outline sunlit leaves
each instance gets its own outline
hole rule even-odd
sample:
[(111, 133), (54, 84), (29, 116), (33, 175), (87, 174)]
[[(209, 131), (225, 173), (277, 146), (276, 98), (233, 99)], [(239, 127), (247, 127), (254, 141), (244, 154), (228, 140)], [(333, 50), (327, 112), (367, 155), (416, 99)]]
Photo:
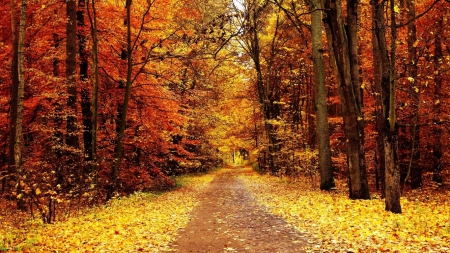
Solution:
[(150, 193), (137, 193), (128, 197), (112, 200), (107, 205), (86, 210), (77, 217), (70, 218), (66, 221), (60, 222), (50, 225), (44, 225), (39, 220), (28, 223), (20, 229), (2, 229), (8, 224), (2, 224), (0, 232), (0, 247), (13, 250), (14, 248), (20, 251), (43, 252), (136, 252), (159, 252), (166, 249), (169, 242), (175, 239), (178, 229), (186, 226), (189, 219), (189, 214), (197, 203), (196, 198), (197, 194), (204, 189), (215, 176), (210, 174), (199, 177), (184, 177), (179, 180), (183, 187), (173, 191), (159, 195)]
[(334, 193), (322, 192), (315, 190), (311, 190), (312, 186), (308, 178), (303, 178), (301, 182), (287, 184), (274, 177), (266, 176), (260, 177), (255, 174), (250, 176), (241, 176), (248, 188), (256, 198), (274, 213), (286, 219), (301, 231), (311, 237), (310, 252), (338, 252), (342, 251), (363, 252), (442, 252), (450, 250), (448, 246), (450, 241), (450, 221), (448, 216), (450, 212), (448, 198), (442, 198), (425, 203), (418, 200), (410, 201), (402, 197), (403, 214), (398, 215), (383, 211), (384, 207), (384, 200), (379, 199), (367, 200), (351, 200), (342, 192), (338, 191)]

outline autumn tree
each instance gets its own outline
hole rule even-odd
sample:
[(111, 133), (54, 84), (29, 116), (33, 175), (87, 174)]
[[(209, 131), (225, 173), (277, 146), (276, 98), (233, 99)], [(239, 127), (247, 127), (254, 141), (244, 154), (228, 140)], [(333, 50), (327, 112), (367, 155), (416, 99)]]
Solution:
[(326, 15), (325, 22), (329, 47), (332, 55), (332, 65), (336, 79), (339, 85), (339, 94), (342, 105), (342, 111), (347, 149), (350, 193), (350, 198), (355, 199), (369, 199), (370, 195), (367, 177), (364, 144), (364, 117), (362, 111), (362, 105), (363, 105), (359, 71), (358, 46), (358, 25), (359, 21), (358, 12), (358, 2), (352, 0), (346, 1), (346, 11), (347, 15), (344, 23), (342, 4), (340, 0), (330, 0), (325, 2)]
[[(443, 131), (439, 125), (433, 132), (436, 138), (432, 148), (433, 156), (433, 181), (442, 184), (443, 182), (442, 176), (441, 174), (443, 165), (441, 159), (443, 155), (442, 146), (442, 141)], [(441, 65), (443, 61), (443, 48), (442, 44), (443, 32), (443, 16), (437, 22), (438, 31), (435, 34), (434, 62), (433, 68), (437, 71), (441, 70)], [(434, 111), (438, 118), (434, 120), (439, 123), (442, 121), (440, 116), (441, 114), (442, 101), (444, 97), (443, 91), (443, 77), (437, 74), (434, 78), (435, 85), (434, 100)]]
[(335, 187), (333, 176), (333, 171), (331, 159), (331, 153), (329, 135), (329, 130), (327, 112), (327, 92), (325, 82), (325, 65), (323, 57), (323, 53), (324, 51), (322, 41), (322, 15), (323, 3), (320, 1), (310, 1), (311, 17), (311, 22), (312, 54), (314, 65), (315, 102), (317, 127), (317, 134), (319, 150), (319, 165), (321, 180), (320, 189), (324, 189), (328, 190)]
[[(386, 22), (384, 18), (385, 8), (386, 5), (382, 2), (374, 2), (373, 6), (376, 20), (375, 33), (377, 40), (376, 56), (380, 61), (380, 65), (375, 70), (381, 78), (380, 80), (383, 114), (384, 126), (382, 134), (383, 140), (385, 162), (384, 166), (385, 186), (386, 210), (396, 213), (401, 213), (400, 196), (400, 174), (398, 162), (398, 128), (396, 120), (395, 107), (396, 72), (395, 68), (396, 62), (396, 45), (395, 10), (394, 12), (395, 5), (393, 0), (389, 1), (391, 20), (391, 46), (389, 51), (386, 40)], [(390, 56), (388, 53), (390, 50)]]
[[(86, 149), (91, 151), (90, 155), (92, 163), (92, 167), (91, 171), (94, 185), (97, 185), (98, 181), (98, 174), (97, 167), (98, 169), (97, 150), (97, 142), (98, 120), (98, 97), (99, 75), (98, 48), (97, 20), (97, 16), (95, 4), (95, 0), (92, 0), (92, 14), (89, 8), (90, 3), (88, 2), (86, 6), (90, 24), (90, 28), (92, 39), (92, 49), (91, 53), (92, 63), (92, 99), (90, 104), (91, 106), (90, 111), (92, 116), (90, 121), (92, 125), (89, 129), (91, 129), (91, 147)], [(85, 141), (85, 145), (89, 145), (89, 141)], [(89, 137), (86, 137), (86, 140), (89, 140)], [(86, 123), (90, 122), (87, 119)]]
[[(113, 167), (111, 171), (111, 180), (109, 188), (107, 194), (106, 199), (109, 200), (112, 196), (117, 186), (117, 181), (119, 174), (119, 170), (121, 159), (126, 119), (131, 88), (132, 82), (132, 74), (133, 62), (132, 58), (133, 48), (131, 36), (131, 14), (132, 2), (131, 0), (127, 0), (125, 5), (126, 11), (126, 25), (127, 29), (126, 40), (126, 57), (127, 61), (126, 84), (126, 88), (125, 94), (124, 101), (122, 105), (122, 110), (120, 120), (120, 124), (118, 135), (117, 145), (115, 149), (114, 162)], [(151, 5), (147, 8), (147, 13), (151, 6)]]
[[(16, 2), (12, 0), (10, 1), (11, 21), (12, 61), (11, 64), (11, 77), (10, 104), (11, 108), (10, 113), (9, 130), (10, 128), (9, 139), (9, 144), (8, 148), (9, 152), (8, 162), (9, 162), (8, 174), (13, 173), (13, 169), (16, 163), (14, 153), (14, 148), (16, 140), (16, 135), (18, 99), (18, 89), (19, 85), (18, 68), (18, 38), (17, 17)], [(7, 182), (7, 177), (6, 176), (3, 181), (4, 186)]]
[[(25, 209), (25, 204), (23, 200), (23, 189), (24, 184), (23, 179), (24, 170), (23, 165), (23, 140), (22, 129), (24, 110), (24, 97), (25, 75), (25, 65), (24, 61), (25, 57), (24, 49), (25, 51), (24, 43), (25, 45), (26, 24), (27, 4), (27, 0), (22, 0), (20, 8), (20, 18), (18, 35), (17, 46), (17, 69), (18, 73), (17, 102), (17, 117), (15, 123), (15, 127), (14, 155), (14, 166), (16, 171), (17, 191), (17, 205), (19, 209)], [(15, 20), (11, 22), (16, 22)], [(13, 4), (10, 5), (13, 7)]]
[(66, 118), (67, 129), (66, 134), (66, 143), (68, 150), (67, 154), (71, 154), (72, 158), (68, 161), (73, 164), (76, 160), (74, 152), (78, 148), (77, 117), (77, 86), (76, 82), (77, 64), (77, 6), (75, 0), (68, 0), (66, 3), (67, 26), (66, 27), (66, 68), (67, 90), (67, 104), (68, 110)]
[[(93, 155), (92, 148), (92, 126), (93, 128), (92, 119), (91, 102), (89, 76), (88, 77), (89, 55), (86, 43), (87, 43), (86, 30), (85, 32), (86, 20), (86, 13), (87, 5), (91, 4), (86, 2), (86, 0), (79, 0), (77, 7), (77, 32), (78, 44), (79, 66), (79, 74), (81, 90), (81, 103), (82, 121), (83, 125), (82, 129), (83, 135), (84, 159), (88, 164), (85, 166), (91, 166), (92, 156)], [(96, 71), (90, 71), (93, 73)]]

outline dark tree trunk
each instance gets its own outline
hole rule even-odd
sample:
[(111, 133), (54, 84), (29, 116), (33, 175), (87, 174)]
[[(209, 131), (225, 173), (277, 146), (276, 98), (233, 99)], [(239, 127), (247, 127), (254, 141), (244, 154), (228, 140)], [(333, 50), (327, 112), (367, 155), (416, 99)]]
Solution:
[[(14, 146), (16, 139), (16, 128), (17, 114), (18, 92), (19, 81), (18, 72), (18, 37), (17, 18), (16, 1), (10, 0), (11, 16), (12, 47), (12, 57), (11, 74), (10, 113), (10, 126), (8, 156), (8, 164), (9, 162), (8, 170), (8, 174), (12, 175), (15, 170)], [(6, 184), (6, 176), (4, 179), (4, 184)]]
[[(63, 154), (62, 152), (63, 142), (63, 135), (62, 131), (63, 123), (62, 106), (57, 98), (53, 104), (54, 110), (54, 119), (53, 117), (54, 125), (54, 131), (52, 137), (52, 142), (54, 154), (55, 154), (56, 162), (60, 162), (59, 161)], [(55, 57), (52, 62), (53, 68), (53, 76), (57, 78), (60, 74), (59, 71), (60, 63), (59, 59)], [(62, 174), (62, 170), (61, 166), (57, 164), (55, 167), (56, 175), (56, 184), (62, 184), (63, 182)], [(59, 46), (60, 39), (58, 34), (54, 32), (53, 37), (55, 51)]]
[[(384, 171), (385, 158), (384, 151), (384, 140), (383, 136), (384, 126), (384, 119), (382, 107), (383, 107), (383, 102), (381, 96), (382, 91), (381, 87), (382, 75), (382, 71), (381, 56), (379, 50), (379, 46), (376, 34), (373, 32), (372, 35), (373, 53), (374, 83), (375, 83), (374, 87), (375, 93), (374, 91), (375, 109), (374, 111), (376, 120), (375, 125), (376, 131), (377, 131), (375, 152), (376, 188), (379, 191), (381, 187), (381, 194), (383, 199), (385, 196)], [(382, 8), (372, 0), (372, 16), (376, 17), (378, 8)], [(373, 18), (372, 21), (372, 30), (376, 32), (377, 22), (378, 22), (376, 18)]]
[[(133, 65), (132, 56), (131, 24), (127, 21), (127, 71), (125, 93), (124, 101), (121, 109), (120, 120), (117, 142), (115, 149), (114, 162), (111, 172), (109, 187), (107, 193), (106, 199), (107, 201), (111, 199), (116, 191), (118, 186), (119, 170), (121, 161), (123, 145), (125, 126), (126, 128), (126, 120), (127, 112), (131, 89), (132, 81), (132, 69)], [(126, 14), (127, 20), (131, 20), (131, 10), (132, 0), (126, 0)]]
[[(265, 6), (259, 6), (256, 1), (249, 3), (246, 15), (247, 15), (247, 20), (251, 25), (251, 32), (250, 30), (247, 44), (250, 55), (254, 63), (257, 76), (256, 84), (259, 98), (265, 122), (265, 130), (268, 138), (269, 160), (269, 166), (272, 174), (277, 174), (279, 170), (277, 162), (277, 157), (282, 144), (277, 137), (277, 131), (278, 127), (271, 121), (276, 120), (279, 115), (279, 104), (273, 103), (276, 102), (279, 96), (277, 85), (275, 80), (270, 80), (270, 74), (266, 75), (269, 77), (264, 80), (261, 64), (260, 38), (258, 32), (260, 28), (259, 18)], [(273, 87), (269, 86), (269, 81), (274, 81), (275, 83)]]
[(357, 1), (351, 0), (347, 0), (347, 31), (345, 27), (342, 16), (341, 4), (340, 0), (327, 0), (324, 8), (328, 10), (325, 21), (326, 29), (332, 55), (331, 55), (334, 72), (339, 85), (339, 93), (342, 104), (342, 110), (344, 125), (344, 130), (347, 146), (347, 156), (349, 176), (350, 198), (355, 199), (370, 199), (370, 194), (368, 184), (364, 152), (364, 123), (362, 111), (362, 101), (360, 101), (359, 69), (357, 55), (357, 32), (358, 6)]
[(78, 3), (77, 19), (78, 31), (78, 50), (80, 59), (79, 68), (80, 68), (79, 73), (81, 84), (81, 102), (83, 129), (84, 157), (84, 161), (88, 163), (92, 161), (92, 117), (91, 108), (90, 89), (89, 87), (90, 83), (88, 79), (88, 54), (86, 51), (86, 38), (84, 29), (85, 23), (85, 14), (86, 4), (85, 0), (79, 0)]
[(92, 76), (93, 74), (92, 83), (92, 128), (91, 147), (92, 155), (91, 153), (92, 163), (92, 167), (91, 171), (93, 178), (93, 184), (97, 186), (98, 181), (97, 162), (97, 133), (98, 111), (98, 86), (99, 82), (98, 53), (98, 48), (97, 25), (97, 17), (96, 13), (95, 0), (92, 0), (92, 15), (90, 14), (89, 7), (89, 0), (87, 6), (87, 11), (89, 18), (91, 27), (92, 43)]
[(382, 118), (384, 127), (381, 133), (383, 136), (383, 142), (385, 161), (384, 167), (385, 175), (385, 198), (386, 210), (395, 213), (401, 213), (400, 196), (400, 173), (398, 165), (398, 127), (396, 123), (395, 106), (395, 96), (396, 76), (395, 67), (396, 35), (395, 21), (393, 0), (391, 0), (391, 23), (393, 28), (391, 31), (391, 58), (389, 59), (386, 37), (386, 24), (384, 16), (385, 14), (384, 2), (380, 2), (377, 0), (373, 0), (374, 20), (374, 33), (378, 42), (373, 46), (377, 46), (375, 55), (379, 56), (380, 62), (379, 68), (374, 71), (380, 71), (381, 77), (380, 81), (383, 116)]
[(69, 151), (68, 155), (72, 157), (69, 160), (74, 163), (74, 153), (72, 149), (78, 148), (77, 123), (77, 102), (76, 71), (77, 63), (76, 59), (77, 53), (77, 31), (76, 27), (77, 21), (77, 6), (75, 0), (67, 0), (66, 3), (67, 25), (66, 30), (67, 39), (66, 44), (66, 71), (67, 87), (68, 97), (67, 104), (68, 108), (67, 117), (67, 123), (66, 142)]
[[(434, 133), (435, 139), (433, 146), (433, 157), (434, 155), (433, 164), (433, 175), (432, 180), (442, 185), (443, 181), (441, 174), (442, 169), (441, 158), (443, 153), (442, 146), (442, 125), (435, 125)], [(443, 56), (442, 44), (443, 24), (443, 17), (441, 17), (437, 23), (438, 30), (435, 34), (434, 64), (434, 71), (439, 73), (441, 63)], [(434, 100), (439, 102), (435, 102), (434, 109), (436, 117), (435, 122), (439, 122), (441, 115), (441, 104), (444, 98), (442, 90), (443, 80), (442, 75), (434, 75), (435, 83), (435, 90), (434, 94), (435, 98)]]

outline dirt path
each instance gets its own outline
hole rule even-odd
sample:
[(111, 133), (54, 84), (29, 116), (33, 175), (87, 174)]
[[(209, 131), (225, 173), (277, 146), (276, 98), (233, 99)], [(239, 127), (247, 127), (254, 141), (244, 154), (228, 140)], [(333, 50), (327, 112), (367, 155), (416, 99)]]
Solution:
[(304, 252), (301, 248), (307, 244), (306, 238), (291, 227), (283, 220), (269, 213), (256, 203), (242, 182), (237, 176), (240, 173), (245, 173), (245, 169), (239, 168), (228, 168), (220, 172), (201, 196), (199, 205), (193, 211), (191, 221), (185, 229), (180, 231), (177, 240), (170, 246), (174, 251), (179, 252)]

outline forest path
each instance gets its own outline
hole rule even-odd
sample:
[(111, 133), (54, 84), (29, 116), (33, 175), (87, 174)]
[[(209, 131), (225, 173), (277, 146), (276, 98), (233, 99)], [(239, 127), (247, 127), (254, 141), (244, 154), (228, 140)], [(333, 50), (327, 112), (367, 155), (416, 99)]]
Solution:
[(191, 219), (186, 228), (180, 231), (176, 241), (169, 245), (175, 252), (305, 252), (301, 249), (307, 244), (305, 236), (300, 233), (282, 219), (267, 212), (264, 207), (259, 205), (249, 192), (241, 179), (239, 179), (239, 174), (249, 172), (247, 167), (230, 167), (221, 170), (215, 178), (199, 197), (199, 203), (192, 213)]

